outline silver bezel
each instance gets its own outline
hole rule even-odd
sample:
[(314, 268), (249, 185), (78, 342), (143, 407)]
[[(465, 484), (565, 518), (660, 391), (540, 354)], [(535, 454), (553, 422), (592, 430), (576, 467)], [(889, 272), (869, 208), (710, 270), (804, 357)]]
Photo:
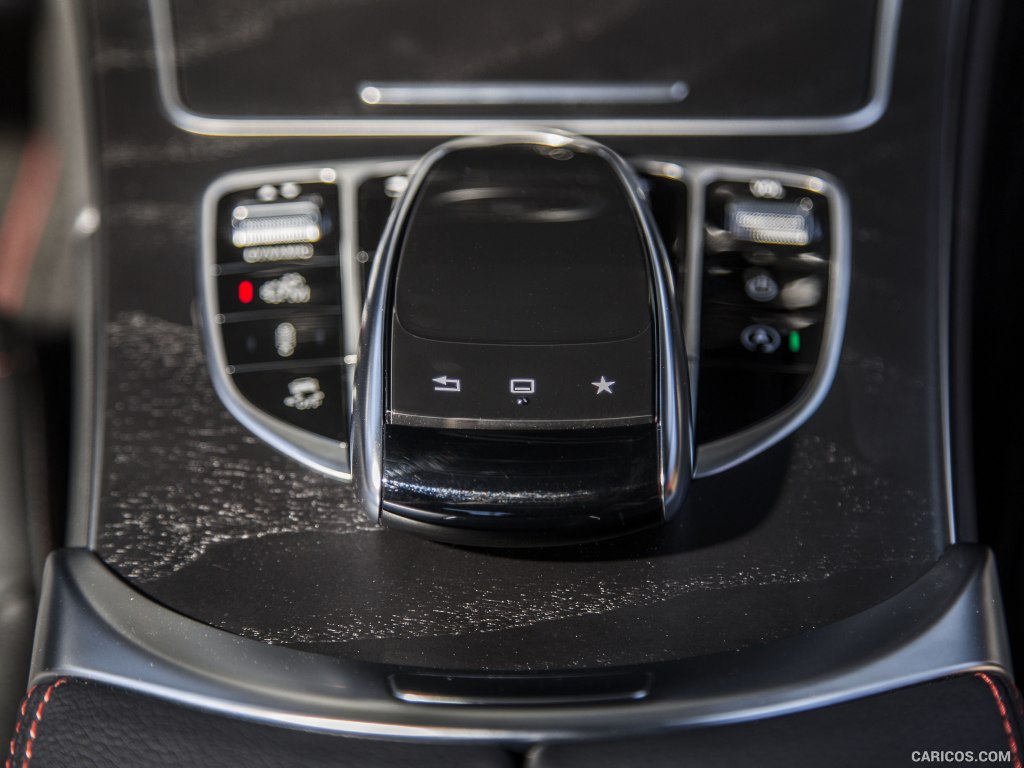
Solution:
[[(509, 118), (357, 118), (229, 117), (196, 113), (184, 104), (179, 83), (170, 0), (149, 0), (159, 92), (163, 107), (171, 122), (183, 130), (197, 134), (227, 136), (454, 136), (509, 130)], [(562, 119), (539, 116), (531, 119), (530, 123), (547, 125), (569, 132), (598, 136), (745, 135), (819, 135), (849, 133), (865, 129), (879, 120), (887, 108), (891, 93), (896, 44), (902, 0), (879, 0), (868, 98), (861, 107), (851, 112), (836, 115), (760, 118), (598, 118)]]
[[(821, 348), (810, 380), (796, 399), (780, 411), (744, 429), (698, 446), (694, 472), (694, 478), (706, 477), (729, 469), (775, 445), (805, 423), (822, 403), (830, 388), (838, 367), (848, 306), (850, 275), (850, 223), (847, 197), (836, 180), (825, 174), (777, 170), (769, 167), (721, 165), (687, 161), (686, 166), (694, 193), (689, 212), (688, 275), (703, 276), (704, 207), (707, 187), (717, 181), (747, 182), (760, 176), (777, 180), (786, 186), (802, 189), (825, 197), (829, 204), (830, 225), (828, 303), (826, 307)], [(702, 279), (694, 279), (687, 285), (685, 326), (687, 350), (699, 356), (701, 329), (701, 301)], [(697, 393), (699, 385), (699, 361), (691, 369), (691, 388)]]
[(382, 495), (384, 404), (384, 334), (390, 281), (400, 237), (419, 190), (429, 169), (444, 156), (458, 150), (519, 143), (565, 148), (599, 156), (611, 165), (626, 189), (652, 259), (656, 342), (658, 349), (657, 395), (660, 485), (666, 518), (671, 517), (682, 503), (691, 473), (693, 452), (690, 404), (686, 383), (686, 369), (681, 346), (682, 338), (674, 311), (675, 299), (671, 267), (646, 202), (646, 189), (623, 159), (599, 142), (555, 132), (531, 131), (461, 138), (444, 143), (427, 153), (411, 170), (409, 185), (390, 217), (379, 246), (369, 284), (369, 292), (363, 310), (362, 332), (353, 401), (351, 452), (353, 477), (367, 517), (376, 522), (380, 515)]
[(203, 196), (198, 301), (201, 331), (211, 377), (215, 390), (229, 412), (252, 432), (278, 450), (323, 473), (340, 480), (351, 480), (348, 445), (313, 434), (271, 416), (250, 403), (238, 390), (230, 375), (221, 333), (217, 329), (220, 324), (216, 280), (219, 273), (216, 261), (216, 214), (220, 199), (231, 192), (268, 183), (309, 182), (335, 183), (338, 187), (340, 208), (337, 212), (341, 226), (339, 249), (342, 298), (342, 358), (338, 365), (345, 365), (346, 410), (351, 414), (351, 396), (355, 355), (357, 347), (362, 300), (360, 279), (355, 254), (356, 208), (349, 203), (362, 180), (393, 167), (399, 172), (408, 162), (369, 162), (355, 162), (333, 167), (329, 164), (311, 166), (246, 170), (222, 176), (209, 185)]

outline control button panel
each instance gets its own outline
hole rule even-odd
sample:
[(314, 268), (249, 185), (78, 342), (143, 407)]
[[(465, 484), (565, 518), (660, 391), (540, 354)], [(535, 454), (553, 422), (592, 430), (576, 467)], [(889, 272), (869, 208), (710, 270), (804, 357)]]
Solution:
[[(339, 190), (330, 171), (228, 187), (218, 196), (208, 195), (207, 212), (210, 235), (203, 279), (210, 349), (215, 360), (215, 374), (256, 425), (273, 425), (270, 430), (289, 440), (301, 433), (307, 449), (324, 454), (310, 457), (318, 465), (346, 472), (347, 456), (338, 454), (338, 443), (347, 442), (349, 400), (343, 311), (346, 302), (342, 275)], [(318, 439), (330, 442), (320, 447)]]
[(648, 423), (653, 420), (654, 394), (649, 370), (653, 364), (653, 340), (650, 328), (629, 340), (592, 344), (552, 345), (528, 345), (455, 343), (422, 339), (395, 325), (393, 343), (402, 353), (393, 357), (389, 422), (394, 424), (459, 428), (541, 427), (606, 426)]
[[(222, 397), (281, 424), (275, 445), (320, 469), (329, 464), (339, 476), (347, 473), (347, 431), (362, 298), (386, 222), (408, 179), (412, 158), (337, 163), (328, 168), (242, 171), (212, 186), (204, 203), (203, 306), (210, 363)], [(696, 388), (696, 430), (698, 443), (735, 442), (754, 424), (788, 413), (786, 431), (804, 418), (828, 387), (841, 337), (847, 285), (849, 228), (843, 195), (836, 182), (787, 170), (759, 170), (680, 160), (633, 159), (633, 164), (648, 186), (648, 201), (671, 264)], [(421, 344), (395, 362), (406, 371), (389, 394), (387, 418), (397, 424), (424, 423), (432, 417), (454, 423), (470, 418), (482, 425), (514, 421), (527, 428), (548, 418), (649, 420), (655, 394), (604, 350), (587, 357), (581, 348), (556, 360), (539, 344), (502, 344), (505, 324), (545, 326), (543, 312), (519, 306), (533, 288), (513, 292), (518, 305), (473, 308), (487, 322), (470, 325), (491, 335), (493, 350), (477, 353), (470, 338), (446, 339), (424, 323), (415, 305), (405, 314)], [(608, 318), (595, 309), (572, 332), (581, 339)], [(331, 444), (311, 458), (296, 431)], [(440, 279), (435, 264), (424, 260), (424, 272), (405, 285)], [(571, 283), (592, 279), (597, 268), (591, 258)], [(467, 311), (466, 303), (450, 304), (439, 316)], [(760, 448), (779, 439), (760, 435)], [(267, 436), (240, 414), (250, 429)], [(475, 301), (481, 293), (459, 295)]]
[(705, 441), (736, 431), (783, 409), (797, 398), (818, 366), (828, 305), (832, 258), (832, 218), (828, 199), (822, 192), (767, 175), (713, 180), (705, 189), (705, 218), (703, 226), (700, 356), (701, 363), (697, 426), (698, 440)]

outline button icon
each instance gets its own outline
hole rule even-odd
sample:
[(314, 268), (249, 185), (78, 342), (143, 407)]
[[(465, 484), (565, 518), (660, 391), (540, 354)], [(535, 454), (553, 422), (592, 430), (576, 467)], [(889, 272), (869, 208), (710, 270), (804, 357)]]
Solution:
[(287, 273), (278, 278), (264, 282), (259, 288), (259, 297), (264, 303), (272, 305), (289, 304), (301, 304), (308, 303), (311, 298), (311, 289), (304, 276), (298, 273)]
[(771, 354), (778, 350), (782, 341), (780, 333), (773, 327), (762, 324), (753, 324), (743, 329), (740, 335), (741, 342), (746, 349), (753, 352), (760, 352), (766, 354)]
[(752, 179), (749, 183), (749, 189), (756, 198), (779, 200), (785, 196), (785, 187), (777, 180), (769, 178)]
[(445, 376), (441, 376), (431, 379), (436, 385), (433, 390), (441, 392), (461, 392), (461, 379), (451, 378)]
[(318, 379), (310, 377), (301, 377), (288, 383), (289, 394), (283, 401), (286, 406), (300, 411), (313, 410), (319, 408), (325, 400), (325, 393), (321, 390)]
[(284, 357), (290, 357), (295, 351), (297, 343), (297, 334), (295, 326), (291, 323), (285, 322), (277, 326), (274, 333), (274, 342), (275, 348), (279, 356)]
[(510, 392), (517, 394), (535, 394), (535, 380), (522, 378), (523, 379), (510, 379)]
[(596, 387), (595, 395), (599, 395), (603, 393), (613, 394), (612, 386), (616, 384), (616, 382), (607, 380), (603, 374), (598, 382), (591, 382), (592, 385)]
[(779, 286), (773, 277), (768, 272), (757, 272), (746, 279), (744, 286), (746, 295), (752, 300), (760, 302), (766, 302), (771, 301), (777, 297), (779, 292)]

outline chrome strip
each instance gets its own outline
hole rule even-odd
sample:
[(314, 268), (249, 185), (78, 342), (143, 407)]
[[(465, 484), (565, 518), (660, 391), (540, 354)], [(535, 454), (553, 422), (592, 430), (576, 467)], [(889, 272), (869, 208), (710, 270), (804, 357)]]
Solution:
[[(100, 255), (106, 225), (100, 213), (100, 162), (96, 152), (98, 127), (91, 118), (90, 107), (94, 103), (96, 82), (89, 74), (87, 8), (73, 0), (48, 0), (41, 4), (40, 48), (50, 52), (38, 75), (53, 85), (40, 94), (44, 129), (61, 148), (63, 169), (58, 204), (65, 210), (80, 209), (69, 231), (60, 233), (74, 263), (74, 274), (81, 288), (73, 309), (71, 331), (74, 374), (71, 389), (72, 436), (69, 479), (67, 528), (64, 539), (68, 546), (95, 546), (102, 495), (105, 483), (105, 443), (107, 428), (107, 387), (108, 381), (106, 323), (107, 306), (105, 273)], [(91, 218), (92, 226), (80, 226)]]
[(657, 176), (680, 182), (686, 186), (687, 192), (685, 263), (686, 282), (683, 288), (685, 298), (682, 309), (682, 323), (687, 356), (691, 402), (691, 410), (695, 415), (699, 380), (699, 362), (702, 285), (701, 275), (704, 214), (704, 200), (702, 192), (689, 168), (690, 164), (682, 160), (635, 158), (630, 161), (638, 171), (646, 175)]
[[(349, 118), (229, 117), (195, 113), (184, 104), (178, 80), (170, 0), (149, 0), (159, 92), (163, 106), (171, 121), (183, 130), (202, 135), (295, 136), (450, 136), (510, 130), (516, 121), (505, 118)], [(886, 110), (890, 96), (902, 0), (880, 0), (868, 100), (857, 111), (829, 116), (761, 118), (600, 118), (561, 119), (539, 116), (529, 122), (547, 124), (566, 131), (599, 136), (739, 135), (812, 135), (845, 133), (861, 130), (877, 122)]]
[(646, 190), (629, 165), (607, 147), (591, 140), (554, 133), (532, 131), (502, 135), (475, 136), (451, 141), (432, 149), (413, 167), (408, 187), (393, 210), (378, 248), (378, 254), (370, 279), (370, 292), (363, 312), (360, 363), (356, 372), (351, 440), (352, 472), (360, 499), (370, 520), (378, 521), (380, 513), (383, 455), (385, 339), (388, 287), (396, 255), (396, 245), (428, 169), (445, 154), (460, 149), (510, 143), (539, 144), (574, 149), (600, 156), (613, 168), (627, 190), (653, 260), (652, 266), (659, 366), (657, 385), (661, 485), (666, 517), (671, 517), (682, 503), (691, 473), (693, 451), (692, 420), (681, 347), (682, 341), (674, 310), (676, 302), (671, 268), (646, 201)]
[(361, 276), (356, 257), (358, 234), (358, 182), (349, 175), (340, 174), (337, 183), (341, 211), (339, 219), (340, 227), (339, 247), (343, 324), (342, 344), (344, 349), (345, 373), (345, 383), (348, 391), (346, 416), (351, 418), (352, 396), (354, 390), (355, 358), (358, 348), (359, 324), (363, 301)]
[(830, 705), (952, 675), (984, 670), (1009, 676), (1012, 671), (994, 560), (990, 552), (981, 546), (955, 545), (921, 578), (891, 598), (856, 615), (804, 633), (731, 652), (629, 668), (652, 674), (654, 695), (639, 701), (590, 705), (480, 706), (441, 706), (397, 701), (390, 690), (389, 677), (397, 672), (424, 671), (303, 652), (244, 638), (180, 615), (136, 592), (87, 550), (61, 550), (50, 554), (45, 572), (29, 683), (39, 685), (64, 676), (98, 682), (183, 705), (272, 725), (338, 733), (429, 741), (453, 740), (526, 744), (546, 741), (651, 734), (679, 728), (747, 721)]
[(613, 105), (617, 104), (646, 105), (681, 103), (689, 93), (689, 87), (683, 81), (667, 82), (600, 83), (596, 82), (511, 82), (486, 81), (482, 82), (365, 82), (358, 85), (358, 96), (363, 103), (370, 106), (475, 106), (588, 104), (593, 105)]
[(343, 296), (344, 335), (346, 374), (349, 397), (348, 417), (351, 417), (359, 343), (360, 325), (364, 302), (362, 279), (360, 265), (357, 259), (359, 223), (358, 214), (358, 194), (361, 184), (369, 179), (385, 176), (406, 174), (415, 159), (355, 161), (335, 164), (341, 204), (341, 268)]
[(390, 424), (405, 426), (429, 427), (441, 429), (474, 430), (503, 429), (542, 430), (584, 430), (594, 428), (603, 428), (633, 426), (654, 423), (654, 418), (649, 415), (591, 419), (586, 420), (570, 419), (561, 420), (551, 419), (482, 419), (437, 417), (391, 411), (389, 415)]

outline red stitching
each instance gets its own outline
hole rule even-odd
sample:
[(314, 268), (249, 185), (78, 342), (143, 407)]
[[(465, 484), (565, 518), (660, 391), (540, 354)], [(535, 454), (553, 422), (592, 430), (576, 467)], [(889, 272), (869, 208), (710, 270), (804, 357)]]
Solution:
[(1018, 746), (1008, 714), (1008, 712), (999, 689), (989, 675), (979, 672), (975, 675), (982, 680), (987, 685), (995, 700), (1002, 720), (1003, 728), (1007, 738), (1010, 751), (1012, 756), (1013, 768), (1022, 768)]
[(25, 717), (28, 703), (36, 690), (37, 686), (33, 685), (26, 693), (21, 702), (19, 712), (20, 716), (15, 728), (15, 733), (9, 744), (9, 756), (5, 761), (4, 768), (11, 768), (11, 760), (15, 757), (15, 753), (17, 738), (23, 727), (23, 720)]
[[(50, 685), (46, 690), (34, 713), (33, 719), (30, 726), (28, 738), (25, 744), (24, 753), (24, 759), (21, 764), (21, 768), (28, 768), (32, 757), (32, 748), (38, 734), (38, 726), (42, 719), (45, 708), (51, 699), (54, 690), (64, 684), (66, 680), (62, 678)], [(23, 704), (22, 712), (25, 708)]]
[(20, 709), (20, 713), (23, 718), (25, 716), (26, 712), (27, 703), (34, 693), (38, 685), (33, 685), (28, 691), (22, 701)]

